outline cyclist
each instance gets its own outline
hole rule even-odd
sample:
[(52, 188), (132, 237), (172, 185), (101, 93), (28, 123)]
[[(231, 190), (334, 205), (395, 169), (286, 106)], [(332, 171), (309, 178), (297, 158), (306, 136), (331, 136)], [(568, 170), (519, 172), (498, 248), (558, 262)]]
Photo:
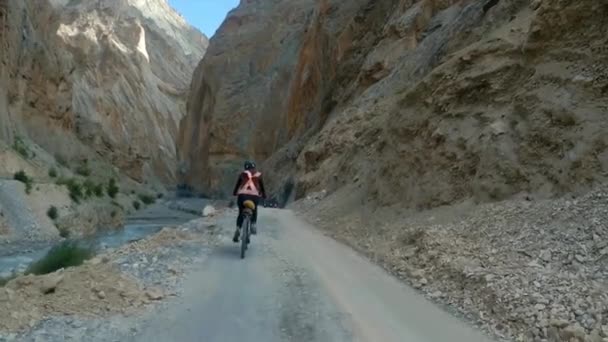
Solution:
[(232, 194), (237, 197), (237, 201), (239, 212), (237, 219), (237, 225), (233, 239), (234, 243), (239, 242), (240, 231), (243, 221), (242, 215), (244, 207), (243, 203), (248, 200), (250, 200), (254, 202), (256, 206), (251, 219), (251, 232), (253, 235), (257, 234), (256, 224), (257, 222), (257, 209), (260, 198), (266, 198), (261, 172), (257, 171), (255, 163), (247, 160), (244, 164), (244, 171), (239, 176)]

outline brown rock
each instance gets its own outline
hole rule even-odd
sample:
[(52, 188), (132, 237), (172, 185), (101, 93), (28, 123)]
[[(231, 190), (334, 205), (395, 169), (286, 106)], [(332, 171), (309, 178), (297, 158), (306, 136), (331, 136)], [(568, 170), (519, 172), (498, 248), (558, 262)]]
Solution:
[[(0, 94), (0, 137), (12, 143), (13, 133), (28, 137), (52, 154), (69, 161), (77, 161), (97, 155), (134, 178), (140, 180), (158, 177), (166, 181), (173, 181), (177, 167), (175, 143), (179, 121), (185, 113), (186, 90), (190, 83), (192, 72), (204, 54), (208, 39), (191, 26), (163, 0), (139, 1), (128, 0), (105, 2), (95, 1), (61, 2), (46, 0), (34, 1), (6, 1), (5, 16), (13, 19), (4, 22), (8, 29), (3, 32), (3, 49), (15, 52), (2, 54), (2, 69), (7, 68), (7, 83)], [(28, 34), (22, 33), (25, 26), (30, 30)], [(91, 34), (75, 34), (86, 31)]]

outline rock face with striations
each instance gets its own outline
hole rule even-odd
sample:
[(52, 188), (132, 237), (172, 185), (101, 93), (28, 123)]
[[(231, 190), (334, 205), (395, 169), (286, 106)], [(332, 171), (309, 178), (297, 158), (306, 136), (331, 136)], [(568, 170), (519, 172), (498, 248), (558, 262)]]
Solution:
[(277, 0), (273, 1), (242, 1), (239, 7), (231, 12), (212, 40), (207, 54), (194, 74), (188, 106), (188, 115), (182, 122), (178, 144), (184, 182), (213, 193), (226, 193), (234, 175), (232, 171), (240, 167), (244, 158), (266, 159), (286, 144), (319, 129), (332, 109), (331, 91), (334, 87), (339, 63), (345, 63), (347, 69), (351, 66), (348, 54), (353, 34), (365, 28), (356, 22), (365, 14), (367, 0), (341, 1), (296, 1)]
[(206, 37), (190, 26), (163, 0), (82, 0), (78, 1), (56, 0), (25, 1), (1, 0), (0, 37), (2, 44), (0, 82), (0, 137), (10, 143), (16, 135), (26, 136), (59, 159), (70, 161), (97, 156), (111, 163), (136, 180), (159, 179), (167, 183), (175, 180), (176, 160), (175, 138), (178, 132), (178, 124), (185, 112), (185, 101), (192, 72), (204, 54), (208, 43)]
[(603, 2), (564, 0), (474, 0), (308, 1), (279, 0), (271, 1), (244, 1), (232, 12), (211, 42), (208, 53), (194, 74), (186, 118), (182, 121), (178, 146), (183, 180), (204, 191), (227, 194), (234, 171), (245, 157), (263, 161), (275, 192), (286, 184), (295, 184), (296, 197), (324, 189), (330, 192), (351, 186), (365, 197), (383, 205), (400, 202), (410, 207), (433, 207), (471, 198), (482, 201), (507, 198), (522, 191), (547, 196), (585, 189), (604, 180), (608, 171), (607, 124), (603, 117), (608, 102), (607, 29), (608, 8)]

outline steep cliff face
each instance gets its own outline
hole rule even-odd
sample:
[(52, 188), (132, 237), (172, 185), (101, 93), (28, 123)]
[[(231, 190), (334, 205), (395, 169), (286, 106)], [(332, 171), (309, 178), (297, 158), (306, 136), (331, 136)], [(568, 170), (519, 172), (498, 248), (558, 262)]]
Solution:
[(207, 39), (170, 8), (165, 0), (123, 0), (101, 1), (87, 0), (75, 1), (59, 0), (21, 1), (5, 0), (0, 3), (2, 10), (2, 63), (0, 77), (0, 137), (10, 143), (18, 136), (28, 138), (61, 160), (69, 162), (95, 158), (100, 158), (114, 165), (131, 177), (139, 181), (156, 178), (168, 183), (175, 180), (176, 161), (175, 142), (179, 121), (185, 113), (185, 101), (192, 71), (203, 56), (207, 46)]
[(276, 1), (269, 2), (245, 1), (227, 19), (194, 76), (187, 117), (182, 121), (179, 144), (184, 180), (204, 190), (224, 193), (230, 189), (225, 176), (246, 157), (264, 161), (275, 191), (285, 183), (295, 182), (297, 197), (326, 188), (330, 192), (351, 185), (367, 199), (384, 204), (400, 202), (412, 207), (432, 207), (471, 198), (483, 201), (505, 198), (523, 191), (545, 196), (584, 189), (606, 178), (606, 124), (601, 118), (608, 102), (606, 94), (606, 6), (603, 2), (550, 0), (454, 1), (414, 0), (372, 1)]
[(230, 171), (240, 168), (244, 158), (265, 159), (294, 138), (304, 136), (309, 129), (318, 129), (329, 111), (324, 93), (330, 91), (337, 68), (337, 63), (349, 43), (347, 37), (344, 44), (338, 44), (336, 31), (328, 31), (327, 26), (337, 30), (347, 26), (365, 1), (276, 1), (243, 1), (239, 7), (231, 12), (212, 40), (206, 56), (195, 72), (188, 105), (188, 115), (182, 122), (178, 144), (184, 181), (208, 192), (226, 193), (234, 175)]
[[(608, 127), (603, 119), (608, 99), (607, 86), (606, 41), (608, 8), (604, 2), (550, 1), (514, 1), (487, 2), (496, 6), (488, 8), (483, 2), (459, 2), (436, 13), (427, 23), (415, 48), (404, 54), (386, 77), (369, 88), (331, 123), (305, 147), (298, 160), (300, 194), (325, 188), (331, 191), (356, 181), (365, 199), (382, 204), (396, 204), (426, 208), (450, 204), (469, 198), (482, 202), (507, 198), (522, 192), (544, 197), (585, 190), (606, 180), (607, 163), (606, 134)], [(345, 175), (339, 179), (332, 179), (335, 173)]]

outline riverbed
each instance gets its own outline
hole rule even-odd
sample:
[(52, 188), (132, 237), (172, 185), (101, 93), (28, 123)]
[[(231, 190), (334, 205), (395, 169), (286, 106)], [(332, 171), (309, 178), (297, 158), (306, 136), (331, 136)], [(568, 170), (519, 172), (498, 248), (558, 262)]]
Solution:
[[(126, 218), (124, 225), (121, 229), (114, 229), (100, 232), (92, 236), (77, 241), (87, 245), (98, 251), (113, 248), (117, 248), (128, 243), (139, 240), (156, 233), (165, 227), (175, 227), (199, 217), (196, 213), (201, 211), (204, 206), (210, 203), (207, 199), (189, 198), (185, 199), (176, 199), (164, 200), (143, 209)], [(44, 256), (56, 242), (19, 243), (0, 254), (0, 277), (6, 276), (15, 272), (24, 271), (28, 265)]]

